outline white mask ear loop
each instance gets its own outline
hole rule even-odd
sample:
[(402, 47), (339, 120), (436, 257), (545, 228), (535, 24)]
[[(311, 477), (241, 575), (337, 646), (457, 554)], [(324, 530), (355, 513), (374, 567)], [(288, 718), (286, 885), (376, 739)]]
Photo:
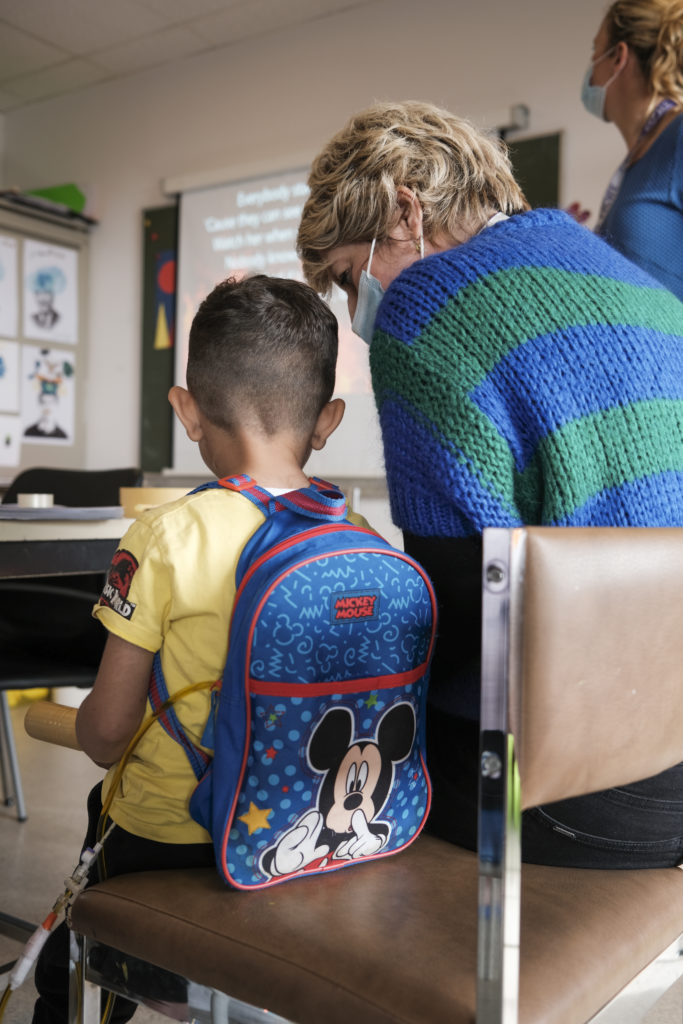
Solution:
[(376, 235), (372, 241), (366, 272), (370, 276), (370, 267), (372, 262), (376, 241)]

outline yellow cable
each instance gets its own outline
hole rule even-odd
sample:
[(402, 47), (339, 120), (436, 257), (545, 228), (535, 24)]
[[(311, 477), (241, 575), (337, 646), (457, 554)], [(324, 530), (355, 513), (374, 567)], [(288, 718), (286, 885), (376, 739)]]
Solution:
[(114, 993), (108, 990), (107, 998), (101, 1020), (101, 1024), (109, 1024), (113, 1010), (115, 997)]
[(109, 787), (107, 796), (103, 803), (97, 830), (97, 838), (101, 838), (110, 809), (116, 793), (124, 770), (128, 760), (138, 742), (155, 721), (176, 702), (189, 694), (202, 689), (209, 689), (216, 685), (215, 681), (209, 681), (192, 684), (180, 690), (166, 700), (156, 712), (140, 726), (131, 740), (118, 763), (116, 770)]
[[(139, 727), (120, 759), (109, 789), (108, 795), (104, 802), (98, 823), (96, 839), (100, 839), (105, 830), (106, 819), (127, 762), (136, 745), (149, 728), (157, 719), (161, 715), (179, 700), (191, 693), (214, 686), (215, 682), (211, 681), (188, 685), (166, 700), (156, 712)], [(108, 1024), (113, 1009), (114, 993), (109, 992), (101, 1022), (101, 1024)], [(2, 1020), (12, 991), (8, 985), (0, 999), (0, 1023)], [(82, 997), (82, 986), (80, 976), (80, 968), (77, 968), (77, 985), (79, 1002)], [(102, 873), (106, 878), (106, 870)]]
[[(176, 702), (191, 693), (204, 689), (208, 689), (216, 685), (214, 680), (189, 685), (168, 698), (150, 718), (143, 722), (134, 735), (119, 761), (110, 785), (107, 797), (103, 803), (97, 827), (97, 839), (99, 840), (104, 832), (109, 811), (126, 765), (136, 745), (153, 723)], [(102, 1018), (100, 1024), (108, 1024), (113, 1010), (115, 995), (109, 991)], [(102, 866), (102, 877), (106, 878), (105, 852), (104, 848), (100, 854)], [(79, 977), (78, 981), (79, 999), (81, 999), (82, 985)], [(2, 1018), (2, 1007), (0, 1003), (0, 1022)]]
[(82, 1014), (83, 988), (82, 972), (80, 958), (80, 954), (79, 958), (75, 965), (75, 980), (77, 995), (77, 1012), (76, 1019), (80, 1022)]
[(0, 998), (0, 1021), (2, 1020), (8, 1002), (11, 994), (11, 990), (9, 984)]

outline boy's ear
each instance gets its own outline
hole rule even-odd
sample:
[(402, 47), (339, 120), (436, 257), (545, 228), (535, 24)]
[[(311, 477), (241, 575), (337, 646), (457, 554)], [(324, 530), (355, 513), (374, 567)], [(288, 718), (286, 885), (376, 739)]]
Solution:
[(322, 450), (326, 442), (329, 437), (339, 425), (343, 417), (345, 409), (345, 404), (342, 399), (336, 398), (327, 403), (320, 412), (310, 441), (311, 447), (315, 450)]
[(185, 429), (189, 439), (195, 442), (201, 440), (203, 433), (200, 411), (193, 396), (186, 388), (175, 385), (169, 390), (168, 399), (176, 415)]

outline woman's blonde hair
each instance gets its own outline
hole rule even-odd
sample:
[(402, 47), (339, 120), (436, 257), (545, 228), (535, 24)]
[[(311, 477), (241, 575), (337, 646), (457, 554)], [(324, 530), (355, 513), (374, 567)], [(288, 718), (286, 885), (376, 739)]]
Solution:
[(683, 0), (614, 0), (607, 10), (605, 21), (609, 43), (613, 45), (623, 41), (632, 49), (636, 56), (643, 74), (652, 91), (654, 99), (670, 98), (683, 107)]
[(523, 193), (515, 181), (504, 142), (475, 128), (472, 124), (432, 105), (418, 102), (378, 103), (352, 117), (315, 158), (309, 177), (310, 194), (304, 206), (296, 244), (306, 280), (319, 292), (327, 293), (333, 280), (326, 255), (337, 246), (387, 237), (397, 218), (397, 187), (406, 186), (416, 194), (423, 211), (423, 230), (426, 238), (444, 234), (455, 239), (465, 230), (478, 230), (496, 210), (509, 214), (529, 209)]

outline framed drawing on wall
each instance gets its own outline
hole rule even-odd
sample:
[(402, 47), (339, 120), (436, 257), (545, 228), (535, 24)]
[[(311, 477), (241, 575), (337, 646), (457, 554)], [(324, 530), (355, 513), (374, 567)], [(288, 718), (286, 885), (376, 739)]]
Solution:
[(88, 358), (86, 297), (90, 225), (18, 207), (4, 197), (0, 197), (0, 483), (9, 483), (18, 470), (36, 466), (80, 468), (84, 465), (86, 424), (82, 383), (87, 377)]

